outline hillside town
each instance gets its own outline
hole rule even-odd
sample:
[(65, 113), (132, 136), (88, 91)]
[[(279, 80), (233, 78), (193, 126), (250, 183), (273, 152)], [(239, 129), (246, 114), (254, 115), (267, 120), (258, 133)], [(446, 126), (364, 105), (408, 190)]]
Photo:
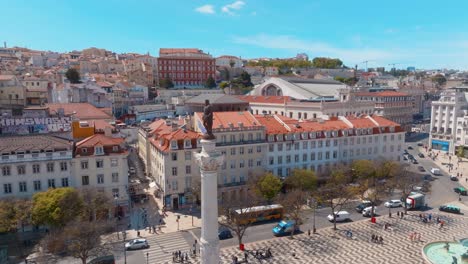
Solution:
[[(441, 229), (446, 222), (452, 225), (441, 239), (468, 238), (466, 218), (439, 212), (444, 205), (457, 212), (468, 210), (466, 194), (468, 171), (468, 71), (444, 69), (418, 69), (410, 65), (370, 68), (366, 63), (345, 66), (341, 60), (323, 57), (310, 58), (305, 52), (290, 58), (242, 58), (234, 54), (217, 56), (199, 48), (160, 48), (157, 54), (120, 53), (94, 47), (66, 52), (42, 51), (19, 47), (8, 47), (6, 41), (0, 51), (0, 263), (264, 263), (326, 263), (319, 253), (310, 254), (311, 247), (298, 240), (290, 244), (285, 236), (319, 237), (327, 244), (333, 233), (345, 239), (337, 230), (337, 223), (348, 237), (367, 241), (358, 230), (369, 230), (379, 236), (375, 243), (392, 244), (396, 248), (409, 246), (396, 241), (407, 239), (404, 232), (386, 233), (369, 227), (367, 223), (404, 228), (427, 235), (417, 220), (434, 221), (437, 213)], [(216, 262), (209, 260), (211, 242), (217, 245)], [(354, 245), (346, 239), (341, 247), (352, 255)], [(412, 263), (420, 263), (421, 256), (414, 258), (402, 254)], [(384, 263), (397, 263), (395, 255), (390, 254)], [(396, 222), (398, 217), (415, 220), (408, 222)], [(411, 250), (420, 252), (412, 242)], [(214, 233), (206, 230), (215, 225)]]

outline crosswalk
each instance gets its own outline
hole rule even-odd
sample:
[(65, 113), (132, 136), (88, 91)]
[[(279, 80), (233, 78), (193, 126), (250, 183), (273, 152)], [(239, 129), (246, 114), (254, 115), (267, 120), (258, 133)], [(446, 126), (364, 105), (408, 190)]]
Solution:
[[(186, 241), (181, 232), (174, 232), (172, 233), (160, 234), (146, 238), (150, 246), (150, 247), (144, 251), (144, 256), (148, 258), (148, 264), (154, 264), (173, 263), (172, 258), (172, 253), (179, 250), (184, 253), (190, 251), (192, 246)], [(198, 258), (197, 257), (194, 259), (189, 257), (190, 261), (189, 263), (193, 263), (197, 262)]]

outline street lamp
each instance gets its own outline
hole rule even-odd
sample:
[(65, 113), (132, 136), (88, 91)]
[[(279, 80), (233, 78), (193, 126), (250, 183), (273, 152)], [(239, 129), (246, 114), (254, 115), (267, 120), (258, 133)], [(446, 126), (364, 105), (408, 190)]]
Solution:
[(123, 231), (122, 233), (124, 244), (124, 264), (127, 264), (127, 257), (125, 245), (126, 237), (127, 234), (126, 231)]
[(147, 259), (146, 263), (148, 264), (149, 262), (149, 252), (147, 252), (146, 255)]

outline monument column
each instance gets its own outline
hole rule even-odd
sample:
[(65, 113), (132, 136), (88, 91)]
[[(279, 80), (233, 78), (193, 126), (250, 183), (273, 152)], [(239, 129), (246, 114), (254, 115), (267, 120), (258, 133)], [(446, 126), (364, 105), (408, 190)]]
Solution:
[(216, 139), (201, 139), (202, 152), (195, 154), (195, 157), (200, 167), (201, 173), (201, 215), (202, 225), (200, 242), (201, 260), (201, 264), (219, 264), (219, 258), (218, 220), (217, 174), (218, 167), (223, 163), (224, 157), (221, 153), (216, 151)]

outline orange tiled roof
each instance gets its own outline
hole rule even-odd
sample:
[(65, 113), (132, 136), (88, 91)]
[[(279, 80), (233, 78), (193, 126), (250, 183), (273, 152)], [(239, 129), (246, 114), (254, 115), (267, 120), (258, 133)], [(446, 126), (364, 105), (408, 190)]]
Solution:
[(106, 136), (103, 134), (96, 134), (92, 136), (91, 136), (80, 141), (76, 144), (76, 147), (93, 147), (97, 145), (108, 146), (119, 145), (123, 143), (125, 139), (121, 138), (115, 138)]
[(374, 115), (370, 116), (381, 126), (400, 126), (400, 124), (396, 123), (381, 116)]
[(55, 103), (51, 104), (46, 105), (51, 113), (54, 114), (59, 110), (57, 109), (63, 108), (66, 115), (72, 115), (76, 111), (75, 117), (81, 120), (102, 119), (108, 119), (112, 118), (101, 109), (99, 109), (88, 103)]
[[(248, 127), (261, 126), (252, 114), (248, 111), (241, 112), (213, 112), (213, 129), (224, 128), (229, 128), (230, 122), (234, 128), (238, 128), (240, 121), (244, 127)], [(203, 113), (197, 112), (196, 115), (202, 120)]]
[(184, 141), (188, 139), (191, 140), (192, 146), (196, 146), (196, 140), (201, 137), (201, 134), (187, 129), (179, 128), (174, 131), (173, 132), (170, 126), (171, 131), (165, 131), (155, 138), (150, 138), (151, 144), (160, 150), (165, 151), (169, 150), (171, 141), (176, 140), (178, 143), (178, 147), (179, 149), (183, 148)]
[(264, 116), (256, 115), (255, 117), (260, 123), (262, 125), (266, 128), (266, 133), (269, 134), (285, 134), (289, 132), (285, 126), (284, 126), (279, 122), (272, 116)]

